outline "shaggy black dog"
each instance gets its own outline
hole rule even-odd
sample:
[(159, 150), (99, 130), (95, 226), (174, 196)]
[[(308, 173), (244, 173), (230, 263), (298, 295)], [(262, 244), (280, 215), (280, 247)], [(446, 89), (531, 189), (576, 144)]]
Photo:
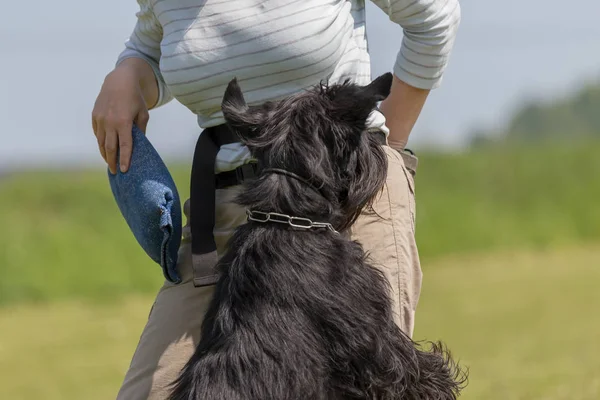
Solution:
[[(392, 76), (387, 73), (363, 88), (349, 83), (328, 86), (324, 85), (277, 102), (268, 103), (258, 107), (247, 106), (236, 80), (229, 83), (222, 106), (227, 123), (250, 149), (261, 165), (261, 175), (247, 183), (237, 202), (253, 212), (250, 222), (238, 228), (229, 244), (229, 249), (218, 265), (220, 276), (213, 299), (202, 326), (201, 339), (195, 352), (174, 384), (171, 400), (265, 400), (428, 399), (435, 400), (456, 399), (463, 383), (463, 375), (442, 347), (434, 344), (432, 351), (425, 351), (403, 334), (393, 321), (387, 281), (377, 269), (369, 265), (361, 246), (341, 234), (373, 200), (384, 185), (387, 166), (385, 153), (373, 135), (365, 131), (366, 120), (377, 104), (389, 94)], [(272, 212), (323, 223), (308, 229), (291, 225), (311, 225), (307, 220), (265, 215)]]

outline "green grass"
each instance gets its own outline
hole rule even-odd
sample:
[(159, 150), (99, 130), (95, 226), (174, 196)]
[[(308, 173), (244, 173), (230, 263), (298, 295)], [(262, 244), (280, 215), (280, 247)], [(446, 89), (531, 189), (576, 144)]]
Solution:
[(544, 248), (600, 240), (600, 208), (597, 203), (600, 196), (600, 141), (564, 147), (553, 145), (542, 145), (523, 148), (492, 148), (472, 153), (455, 155), (427, 154), (421, 157), (417, 179), (417, 239), (422, 257), (426, 259), (453, 253), (521, 248)]
[[(416, 339), (443, 339), (470, 370), (470, 382), (462, 398), (468, 400), (597, 400), (600, 396), (600, 318), (597, 310), (600, 299), (597, 283), (600, 279), (600, 246), (583, 246), (551, 251), (528, 251), (491, 254), (484, 256), (455, 256), (442, 258), (426, 266), (424, 287), (417, 315)], [(149, 311), (153, 297), (128, 297), (117, 303), (99, 305), (94, 302), (65, 301), (42, 305), (18, 305), (0, 309), (0, 398), (26, 400), (103, 400), (115, 397)]]
[(111, 299), (127, 293), (153, 291), (161, 281), (161, 269), (145, 255), (129, 231), (112, 197), (106, 176), (102, 173), (86, 171), (82, 172), (41, 172), (18, 174), (1, 183), (0, 196), (0, 217), (5, 224), (0, 236), (0, 303), (12, 303), (24, 301), (45, 301), (50, 299), (81, 298)]
[[(422, 154), (417, 179), (417, 234), (423, 263), (445, 255), (519, 248), (546, 248), (600, 240), (600, 208), (597, 204), (600, 193), (600, 142), (566, 148), (549, 146), (523, 149), (489, 149), (473, 153), (452, 155)], [(40, 171), (14, 174), (0, 182), (0, 217), (4, 228), (0, 232), (0, 304), (80, 298), (108, 301), (125, 295), (154, 293), (162, 279), (160, 268), (144, 254), (129, 231), (114, 202), (103, 170), (89, 171)], [(187, 196), (189, 184), (188, 168), (179, 166), (171, 168), (183, 198)]]
[(139, 298), (131, 297), (116, 303), (101, 305), (95, 303), (71, 301), (39, 305), (17, 305), (0, 309), (0, 391), (0, 399), (13, 400), (101, 400), (114, 399), (132, 355), (153, 300), (149, 297)]
[(597, 309), (600, 299), (597, 283), (600, 279), (600, 245), (558, 250), (544, 250), (475, 256), (448, 257), (426, 266), (423, 289), (417, 315), (415, 334), (417, 338), (442, 339), (470, 370), (470, 382), (464, 399), (509, 400), (591, 400), (600, 398), (600, 316)]

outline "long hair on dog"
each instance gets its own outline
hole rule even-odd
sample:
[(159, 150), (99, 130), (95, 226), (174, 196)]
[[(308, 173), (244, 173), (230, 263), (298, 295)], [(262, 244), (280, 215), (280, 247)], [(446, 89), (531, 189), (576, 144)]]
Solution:
[(213, 298), (203, 322), (200, 343), (173, 385), (170, 400), (328, 400), (367, 399), (371, 400), (416, 399), (444, 400), (457, 398), (466, 377), (442, 345), (435, 344), (427, 351), (406, 335), (394, 324), (387, 280), (380, 271), (371, 266), (360, 244), (351, 240), (343, 233), (374, 200), (385, 184), (387, 161), (383, 148), (366, 128), (367, 117), (390, 92), (392, 74), (385, 74), (366, 86), (351, 84), (321, 85), (280, 101), (249, 107), (235, 79), (229, 83), (221, 108), (227, 123), (260, 163), (262, 172), (256, 179), (246, 182), (237, 202), (248, 209), (266, 213), (274, 212), (330, 224), (332, 229), (303, 229), (280, 223), (251, 221), (237, 228), (217, 268), (220, 275)]

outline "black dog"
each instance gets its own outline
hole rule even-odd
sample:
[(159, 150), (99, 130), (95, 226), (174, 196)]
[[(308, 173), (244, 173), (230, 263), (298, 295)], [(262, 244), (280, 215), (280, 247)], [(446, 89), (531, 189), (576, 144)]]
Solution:
[(217, 266), (220, 276), (213, 299), (203, 323), (200, 344), (174, 384), (171, 400), (265, 400), (428, 399), (435, 400), (456, 399), (465, 377), (441, 346), (435, 344), (430, 352), (422, 350), (394, 325), (386, 278), (368, 263), (361, 246), (339, 233), (349, 227), (383, 188), (387, 167), (385, 153), (373, 134), (366, 132), (365, 123), (376, 104), (389, 94), (392, 76), (387, 73), (363, 88), (349, 83), (329, 86), (324, 85), (286, 99), (249, 108), (235, 79), (227, 88), (222, 107), (227, 123), (250, 149), (262, 168), (259, 178), (247, 183), (237, 202), (249, 210), (249, 223), (239, 227), (230, 241), (228, 251)]

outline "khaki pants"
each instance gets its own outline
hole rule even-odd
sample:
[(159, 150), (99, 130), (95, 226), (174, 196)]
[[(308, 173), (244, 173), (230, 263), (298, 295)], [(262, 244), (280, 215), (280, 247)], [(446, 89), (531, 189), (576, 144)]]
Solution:
[[(168, 396), (169, 386), (192, 355), (199, 340), (200, 327), (214, 290), (213, 286), (195, 287), (193, 283), (194, 273), (191, 260), (191, 247), (189, 239), (189, 226), (184, 231), (184, 240), (180, 250), (178, 267), (183, 279), (182, 283), (178, 285), (166, 282), (159, 291), (120, 391), (116, 400), (163, 400)], [(414, 236), (415, 220), (414, 178), (417, 161), (415, 157), (392, 149), (385, 145), (389, 166), (387, 180), (384, 190), (373, 206), (374, 212), (366, 212), (361, 215), (350, 231), (351, 238), (362, 243), (365, 251), (369, 253), (372, 264), (381, 269), (389, 280), (396, 323), (409, 335), (413, 333), (415, 312), (420, 292), (422, 275)], [(237, 226), (246, 220), (245, 210), (231, 202), (240, 187), (217, 190), (215, 236), (219, 254), (223, 254), (227, 240)], [(189, 216), (187, 203), (185, 213)]]

